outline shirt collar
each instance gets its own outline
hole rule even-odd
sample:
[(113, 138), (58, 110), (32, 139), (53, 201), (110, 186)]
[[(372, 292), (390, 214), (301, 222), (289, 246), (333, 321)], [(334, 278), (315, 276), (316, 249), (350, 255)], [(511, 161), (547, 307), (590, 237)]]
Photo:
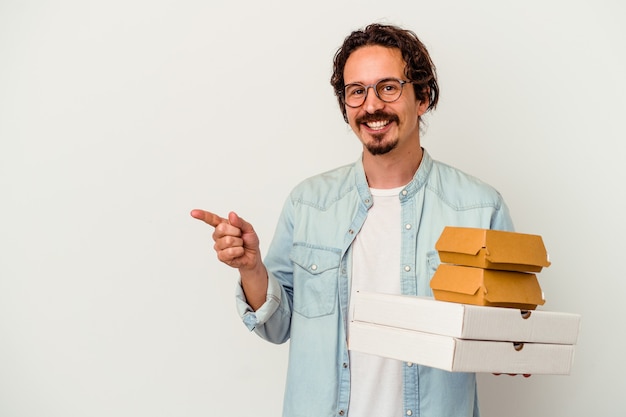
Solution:
[[(426, 150), (422, 148), (423, 152), (422, 159), (418, 168), (414, 175), (413, 179), (406, 185), (400, 193), (401, 200), (412, 198), (425, 184), (432, 168), (433, 163), (432, 159)], [(355, 183), (362, 203), (369, 209), (372, 204), (372, 197), (366, 177), (361, 156), (355, 163)]]

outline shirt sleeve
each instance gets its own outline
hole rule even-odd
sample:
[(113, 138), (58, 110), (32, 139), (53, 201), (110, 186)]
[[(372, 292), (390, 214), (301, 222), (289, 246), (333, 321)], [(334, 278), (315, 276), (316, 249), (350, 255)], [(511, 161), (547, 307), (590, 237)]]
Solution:
[(501, 195), (498, 194), (500, 198), (500, 203), (499, 207), (495, 210), (492, 216), (490, 228), (496, 230), (511, 231), (515, 230), (513, 222), (507, 205)]
[(254, 330), (257, 326), (262, 325), (267, 322), (270, 317), (274, 314), (281, 304), (281, 289), (280, 284), (270, 273), (268, 276), (268, 287), (265, 302), (255, 312), (247, 302), (241, 283), (241, 279), (239, 279), (236, 289), (236, 302), (237, 310), (243, 321), (250, 331)]
[(236, 302), (237, 310), (247, 328), (256, 333), (261, 337), (273, 343), (283, 343), (289, 339), (290, 335), (293, 278), (293, 264), (290, 259), (293, 231), (293, 209), (289, 198), (283, 208), (271, 243), (264, 263), (268, 272), (268, 288), (265, 301), (255, 312), (247, 302), (240, 281), (236, 289)]

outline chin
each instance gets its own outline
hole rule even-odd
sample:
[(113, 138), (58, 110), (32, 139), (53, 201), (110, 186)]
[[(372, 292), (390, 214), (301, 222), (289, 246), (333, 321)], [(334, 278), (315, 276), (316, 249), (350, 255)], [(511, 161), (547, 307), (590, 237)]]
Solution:
[(398, 143), (397, 141), (387, 143), (383, 143), (378, 141), (377, 142), (371, 143), (366, 144), (366, 148), (370, 154), (375, 156), (378, 155), (383, 155), (388, 153), (395, 149)]

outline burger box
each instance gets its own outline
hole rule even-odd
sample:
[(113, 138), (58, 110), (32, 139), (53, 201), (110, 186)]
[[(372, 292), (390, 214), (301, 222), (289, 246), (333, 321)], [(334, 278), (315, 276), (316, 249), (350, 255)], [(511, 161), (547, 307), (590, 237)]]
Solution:
[(427, 297), (358, 292), (353, 299), (353, 316), (349, 325), (348, 348), (352, 350), (456, 372), (516, 373), (566, 375), (570, 373), (580, 325), (580, 314), (542, 311), (527, 311), (510, 308), (469, 305), (435, 300)]
[(529, 272), (540, 272), (542, 268), (551, 265), (541, 236), (505, 231), (474, 228), (448, 226), (444, 228), (434, 248), (438, 251), (441, 262), (446, 263), (490, 269)]
[(543, 293), (535, 274), (523, 272), (495, 270), (448, 264), (440, 264), (434, 274), (430, 282), (431, 289), (436, 300), (475, 305), (505, 307), (529, 310), (534, 310), (537, 306), (545, 303)]

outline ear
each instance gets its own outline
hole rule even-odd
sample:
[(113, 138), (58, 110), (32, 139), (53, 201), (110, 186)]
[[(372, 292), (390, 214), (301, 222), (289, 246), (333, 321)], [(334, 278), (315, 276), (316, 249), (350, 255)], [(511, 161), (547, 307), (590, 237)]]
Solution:
[(427, 87), (422, 90), (421, 100), (418, 99), (417, 112), (418, 117), (421, 117), (428, 109), (430, 102), (429, 97), (431, 96), (429, 95), (430, 89)]
[(429, 101), (427, 97), (425, 100), (419, 101), (418, 99), (417, 106), (417, 116), (420, 117), (427, 111), (429, 106)]

